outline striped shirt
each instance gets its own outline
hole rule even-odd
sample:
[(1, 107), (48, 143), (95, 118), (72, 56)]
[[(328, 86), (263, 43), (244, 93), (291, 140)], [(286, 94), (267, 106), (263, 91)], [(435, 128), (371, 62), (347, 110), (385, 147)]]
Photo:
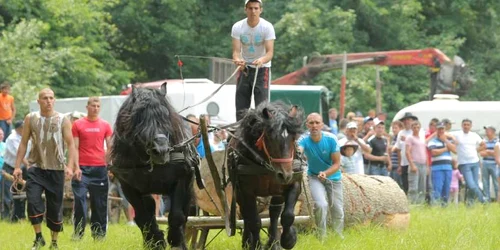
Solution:
[[(498, 142), (498, 138), (495, 138), (491, 140), (488, 140), (487, 137), (484, 141), (486, 145), (486, 150), (494, 150), (494, 148), (497, 142)], [(483, 163), (488, 164), (496, 164), (495, 157), (493, 156), (485, 156), (487, 157), (483, 157)]]
[[(397, 168), (399, 166), (398, 153), (395, 151), (391, 153), (391, 160), (392, 166)], [(397, 141), (397, 135), (394, 135), (391, 142), (391, 149), (394, 147)]]
[[(452, 157), (450, 151), (448, 150), (439, 155), (432, 155), (431, 153), (431, 162), (432, 170), (452, 170), (451, 163), (452, 165)], [(439, 138), (434, 138), (428, 142), (428, 149), (432, 152), (433, 149), (441, 149), (446, 147), (445, 143), (438, 139)]]

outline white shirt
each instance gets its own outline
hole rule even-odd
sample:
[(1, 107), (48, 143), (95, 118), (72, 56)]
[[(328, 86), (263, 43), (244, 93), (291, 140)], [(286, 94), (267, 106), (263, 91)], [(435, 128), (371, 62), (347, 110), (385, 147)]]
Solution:
[[(4, 162), (12, 167), (15, 167), (15, 163), (17, 155), (17, 151), (19, 147), (21, 140), (22, 136), (18, 134), (15, 130), (12, 130), (11, 134), (7, 137), (6, 142), (6, 150), (4, 156)], [(29, 143), (26, 152), (27, 152), (25, 157), (26, 157), (30, 150), (30, 144), (32, 143)]]
[[(410, 128), (409, 130), (401, 130), (398, 134), (396, 144), (395, 142), (395, 147), (401, 151), (401, 166), (408, 166), (409, 164), (405, 153), (406, 151), (406, 147), (405, 142), (406, 138), (407, 138), (413, 134), (413, 132)], [(421, 140), (425, 142), (425, 132), (422, 128), (419, 132), (419, 136)], [(402, 140), (402, 137), (405, 137), (405, 140)]]
[[(358, 174), (365, 174), (364, 171), (363, 155), (363, 151), (361, 146), (358, 146), (358, 148), (352, 157), (351, 156), (353, 163), (354, 161), (355, 168), (353, 173)], [(346, 137), (339, 140), (339, 145), (340, 147), (346, 144), (349, 141)], [(369, 147), (362, 139), (357, 140), (359, 141), (355, 141), (351, 140), (351, 141), (356, 143), (359, 145), (360, 143)], [(341, 160), (343, 157), (345, 156), (341, 156)]]
[(482, 141), (481, 137), (477, 133), (473, 132), (464, 133), (463, 131), (455, 131), (451, 134), (456, 137), (457, 143), (457, 156), (458, 164), (464, 164), (475, 163), (479, 162), (479, 158), (477, 150), (478, 147)]
[[(232, 38), (236, 39), (241, 41), (241, 53), (243, 58), (247, 63), (251, 63), (258, 58), (263, 57), (266, 53), (264, 42), (270, 40), (275, 40), (276, 38), (274, 28), (272, 24), (266, 20), (260, 17), (259, 23), (255, 27), (251, 27), (248, 25), (247, 18), (239, 21), (233, 25), (231, 34)], [(271, 67), (271, 60), (263, 65), (263, 67)]]

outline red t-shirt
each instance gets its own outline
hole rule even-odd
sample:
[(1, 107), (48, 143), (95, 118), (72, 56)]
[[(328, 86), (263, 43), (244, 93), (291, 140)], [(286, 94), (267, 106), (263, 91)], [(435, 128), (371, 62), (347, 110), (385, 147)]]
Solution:
[(72, 129), (73, 138), (74, 137), (79, 139), (79, 146), (77, 149), (79, 153), (79, 165), (84, 166), (106, 166), (105, 152), (104, 148), (104, 144), (105, 138), (112, 136), (112, 130), (110, 124), (104, 120), (100, 118), (94, 121), (90, 121), (85, 117), (74, 122)]

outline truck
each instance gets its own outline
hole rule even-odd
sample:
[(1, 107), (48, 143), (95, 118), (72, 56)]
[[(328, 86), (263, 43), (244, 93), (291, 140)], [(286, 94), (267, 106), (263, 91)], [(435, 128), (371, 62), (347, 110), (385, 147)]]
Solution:
[[(167, 93), (166, 97), (169, 101), (180, 114), (184, 116), (191, 114), (198, 116), (205, 114), (210, 115), (212, 124), (216, 125), (229, 124), (236, 121), (235, 98), (236, 85), (229, 84), (222, 86), (207, 79), (202, 78), (200, 79), (173, 79), (137, 84), (134, 86), (140, 88), (146, 87), (153, 88), (160, 88), (161, 84), (167, 81)], [(313, 112), (321, 113), (325, 120), (328, 120), (328, 112), (329, 102), (332, 97), (332, 93), (324, 86), (303, 86), (271, 85), (270, 98), (271, 101), (281, 100), (287, 103), (297, 105), (303, 108), (306, 114)], [(101, 117), (112, 125), (114, 125), (118, 111), (124, 101), (131, 92), (131, 86), (129, 86), (119, 94), (121, 95), (99, 97), (101, 100)], [(88, 97), (77, 97), (73, 98), (56, 99), (55, 108), (58, 112), (67, 113), (75, 111), (86, 113), (86, 106)], [(30, 111), (34, 111), (38, 110), (38, 105), (35, 100), (30, 103)], [(218, 89), (220, 90), (211, 97), (208, 97)]]
[(460, 130), (462, 120), (466, 118), (470, 119), (472, 122), (472, 131), (476, 132), (481, 135), (484, 135), (484, 126), (493, 126), (499, 130), (500, 128), (500, 101), (460, 101), (457, 95), (442, 94), (440, 95), (435, 95), (433, 100), (429, 101), (422, 101), (406, 107), (397, 112), (393, 119), (395, 121), (401, 119), (406, 112), (410, 112), (418, 118), (422, 125), (422, 128), (426, 128), (432, 118), (436, 118), (440, 120), (446, 118), (452, 121), (452, 130)]

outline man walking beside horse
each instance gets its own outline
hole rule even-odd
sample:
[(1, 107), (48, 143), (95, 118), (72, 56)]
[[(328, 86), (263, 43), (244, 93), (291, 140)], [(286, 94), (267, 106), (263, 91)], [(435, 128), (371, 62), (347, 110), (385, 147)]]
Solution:
[[(41, 224), (45, 215), (47, 225), (51, 231), (51, 236), (52, 240), (51, 249), (58, 249), (57, 245), (58, 233), (62, 231), (63, 227), (62, 214), (63, 196), (65, 176), (70, 179), (73, 175), (73, 171), (77, 169), (75, 158), (75, 149), (73, 139), (71, 132), (71, 123), (64, 115), (54, 110), (55, 97), (54, 93), (51, 89), (45, 88), (39, 92), (37, 101), (40, 107), (40, 111), (30, 113), (25, 118), (21, 142), (17, 154), (13, 174), (17, 181), (22, 178), (21, 165), (27, 150), (28, 142), (31, 138), (32, 144), (28, 159), (30, 166), (27, 171), (26, 191), (28, 204), (28, 215), (36, 235), (35, 240), (33, 245), (33, 249), (38, 249), (46, 244), (41, 232)], [(66, 144), (69, 152), (67, 166), (64, 161), (64, 145)], [(42, 197), (42, 193), (45, 193), (45, 203)]]
[(342, 237), (344, 223), (343, 198), (340, 165), (340, 149), (336, 136), (328, 132), (322, 131), (323, 125), (322, 117), (317, 113), (312, 113), (307, 117), (306, 124), (309, 130), (309, 134), (302, 137), (299, 142), (299, 149), (304, 152), (308, 163), (308, 177), (311, 194), (314, 201), (316, 223), (319, 229), (320, 237), (326, 237), (327, 218), (331, 217), (334, 230)]
[(90, 97), (86, 107), (88, 115), (75, 121), (72, 127), (72, 132), (74, 141), (78, 154), (78, 164), (80, 168), (82, 177), (81, 180), (72, 180), (72, 188), (74, 196), (74, 232), (73, 239), (78, 240), (82, 238), (84, 233), (87, 217), (87, 193), (90, 193), (91, 211), (91, 229), (92, 237), (98, 240), (104, 238), (106, 234), (108, 213), (108, 174), (106, 164), (106, 152), (104, 146), (104, 141), (109, 149), (111, 145), (112, 130), (109, 123), (99, 117), (101, 103), (99, 97)]

